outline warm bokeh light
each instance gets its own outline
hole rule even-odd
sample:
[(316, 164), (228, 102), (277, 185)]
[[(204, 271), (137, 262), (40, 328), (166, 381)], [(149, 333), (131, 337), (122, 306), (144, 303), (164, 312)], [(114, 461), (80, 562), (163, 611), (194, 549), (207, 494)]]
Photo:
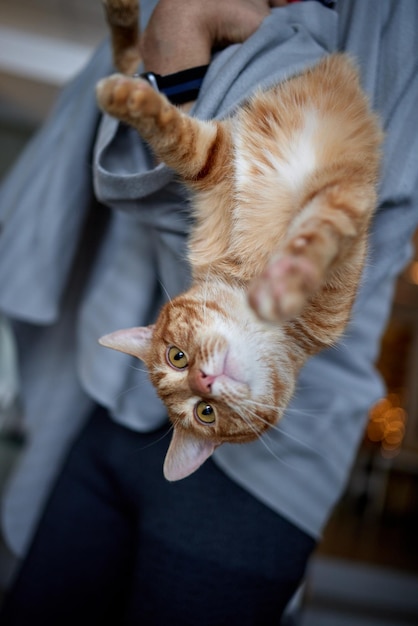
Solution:
[(405, 433), (405, 427), (407, 419), (407, 414), (405, 410), (401, 405), (401, 398), (396, 394), (389, 394), (387, 397), (382, 399), (374, 405), (369, 414), (369, 421), (367, 429), (367, 435), (370, 441), (380, 444), (382, 455), (386, 457), (392, 457), (399, 453)]
[(408, 269), (407, 276), (408, 276), (408, 280), (412, 283), (418, 285), (418, 261), (413, 261), (415, 262), (412, 262)]

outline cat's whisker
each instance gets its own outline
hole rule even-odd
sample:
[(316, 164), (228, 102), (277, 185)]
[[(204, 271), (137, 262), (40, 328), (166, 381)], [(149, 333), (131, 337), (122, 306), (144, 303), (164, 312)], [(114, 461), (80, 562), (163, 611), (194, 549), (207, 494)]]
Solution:
[(246, 404), (250, 404), (260, 408), (267, 409), (275, 411), (282, 410), (286, 409), (286, 406), (275, 405), (271, 405), (260, 401), (252, 400), (246, 397), (245, 402)]
[[(300, 444), (307, 449), (313, 450), (313, 447), (308, 444), (298, 437), (290, 433), (284, 429), (278, 424), (272, 424), (263, 418), (255, 412), (249, 409), (248, 408), (249, 413), (256, 419), (265, 424), (271, 429), (292, 440)], [(245, 421), (248, 423), (248, 420)]]
[(169, 435), (173, 430), (174, 426), (170, 422), (170, 426), (167, 431), (156, 440), (144, 446), (142, 446), (137, 450), (141, 451), (149, 448), (155, 445), (161, 441)]
[(235, 409), (238, 414), (242, 419), (250, 428), (257, 436), (259, 438), (261, 434), (259, 430), (257, 430), (256, 426), (252, 423), (250, 419), (247, 419), (247, 417), (244, 412), (236, 408)]
[(141, 384), (136, 385), (128, 388), (124, 390), (117, 394), (116, 399), (118, 399), (130, 392), (141, 388), (142, 384), (145, 381), (141, 381)]
[(132, 365), (128, 366), (135, 371), (144, 373), (148, 373), (148, 370), (146, 369), (139, 368)]
[(306, 409), (289, 407), (285, 407), (284, 411), (285, 413), (289, 413), (297, 415), (298, 414), (310, 416), (317, 416), (323, 414), (323, 409)]
[(152, 447), (157, 444), (161, 441), (171, 433), (173, 429), (173, 425), (170, 423), (167, 431), (157, 439), (153, 441), (148, 444), (142, 446), (138, 446), (135, 450), (129, 453), (128, 458), (132, 458), (132, 459), (136, 460), (137, 456), (136, 458), (137, 453)]
[(322, 413), (322, 410), (317, 409), (295, 408), (284, 405), (284, 406), (269, 405), (269, 404), (253, 400), (247, 399), (244, 401), (248, 404), (254, 405), (255, 407), (259, 407), (262, 409), (275, 410), (281, 410), (285, 412), (294, 413), (300, 413), (308, 415), (317, 415)]
[[(254, 418), (262, 423), (267, 425), (270, 429), (275, 430), (280, 433), (287, 434), (277, 423), (273, 423), (273, 424), (263, 418), (259, 415), (253, 410), (251, 410), (247, 405), (246, 409), (247, 413), (248, 413)], [(245, 420), (248, 424), (249, 420), (246, 419)]]
[(292, 467), (276, 454), (266, 441), (266, 439), (269, 439), (267, 434), (265, 433), (262, 435), (258, 432), (256, 428), (246, 416), (239, 411), (237, 412), (243, 420), (257, 435), (257, 441), (261, 443), (264, 446), (271, 456), (279, 462), (290, 467)]
[(313, 384), (301, 384), (298, 380), (296, 389), (293, 395), (295, 398), (299, 392), (308, 391), (316, 390), (317, 386)]
[(273, 456), (276, 459), (282, 464), (291, 469), (295, 469), (295, 465), (294, 467), (291, 463), (286, 462), (281, 456), (280, 458), (277, 454), (276, 455), (267, 443), (266, 443), (265, 439), (267, 439), (271, 441), (269, 438), (267, 433), (264, 433), (263, 437), (260, 438), (260, 440), (267, 449)]
[(167, 289), (163, 283), (159, 278), (158, 281), (161, 287), (166, 295), (169, 302), (172, 302), (172, 298), (169, 293)]

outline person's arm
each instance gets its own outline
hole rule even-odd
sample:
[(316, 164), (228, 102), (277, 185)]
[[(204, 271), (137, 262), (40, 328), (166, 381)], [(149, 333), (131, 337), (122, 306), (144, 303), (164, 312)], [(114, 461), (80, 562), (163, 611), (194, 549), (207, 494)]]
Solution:
[(264, 18), (268, 16), (272, 7), (286, 5), (288, 0), (160, 0), (157, 5), (141, 38), (141, 54), (146, 70), (165, 75), (190, 67), (209, 64), (213, 48), (220, 47), (233, 43), (241, 43), (257, 30)]

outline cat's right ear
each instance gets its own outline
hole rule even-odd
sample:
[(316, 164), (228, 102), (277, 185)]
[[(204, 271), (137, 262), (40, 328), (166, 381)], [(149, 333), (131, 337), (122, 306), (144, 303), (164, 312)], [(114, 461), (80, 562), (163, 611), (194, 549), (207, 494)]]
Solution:
[(119, 330), (103, 336), (98, 340), (100, 345), (111, 348), (136, 357), (144, 361), (148, 356), (154, 329), (154, 325), (144, 327), (135, 327)]
[(212, 454), (217, 446), (214, 442), (204, 439), (195, 436), (191, 433), (174, 426), (173, 434), (165, 459), (163, 472), (165, 477), (168, 481), (178, 481), (188, 476), (197, 470)]

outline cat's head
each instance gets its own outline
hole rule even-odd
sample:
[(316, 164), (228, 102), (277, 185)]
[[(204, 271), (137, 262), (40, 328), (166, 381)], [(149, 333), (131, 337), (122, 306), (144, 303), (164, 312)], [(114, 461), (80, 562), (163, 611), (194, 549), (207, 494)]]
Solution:
[(164, 466), (164, 474), (168, 480), (178, 480), (194, 472), (213, 452), (222, 443), (247, 442), (255, 439), (280, 418), (293, 390), (294, 378), (291, 356), (287, 354), (285, 341), (280, 329), (260, 321), (251, 310), (242, 294), (220, 287), (209, 293), (206, 289), (195, 288), (174, 299), (163, 307), (156, 323), (152, 326), (132, 328), (114, 332), (99, 339), (102, 345), (136, 356), (146, 363), (153, 384), (167, 408), (173, 427), (173, 435)]

